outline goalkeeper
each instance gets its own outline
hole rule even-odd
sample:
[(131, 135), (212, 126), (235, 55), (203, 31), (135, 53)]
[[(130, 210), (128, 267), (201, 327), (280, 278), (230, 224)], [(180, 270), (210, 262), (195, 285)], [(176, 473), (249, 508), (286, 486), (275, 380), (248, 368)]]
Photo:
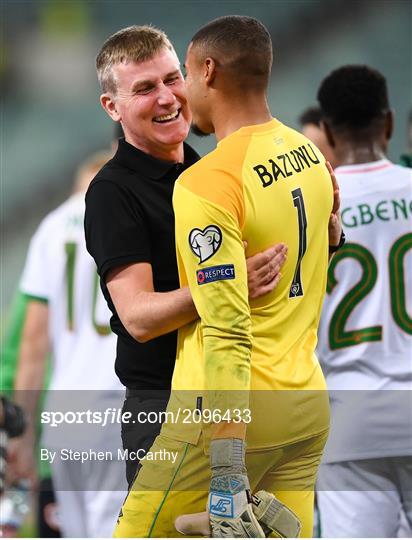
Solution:
[[(268, 531), (258, 507), (252, 507), (251, 493), (261, 490), (274, 494), (286, 507), (277, 506), (279, 535), (297, 535), (299, 529), (290, 508), (302, 523), (301, 536), (308, 537), (312, 533), (314, 481), (329, 428), (328, 399), (323, 375), (314, 353), (318, 323), (325, 289), (329, 251), (334, 251), (340, 240), (335, 237), (328, 251), (328, 224), (333, 205), (333, 191), (323, 155), (310, 141), (271, 116), (266, 97), (272, 61), (272, 44), (265, 26), (250, 17), (228, 16), (212, 21), (193, 36), (186, 58), (186, 88), (196, 130), (206, 134), (215, 133), (218, 147), (182, 174), (174, 189), (177, 254), (181, 286), (189, 286), (201, 320), (189, 324), (179, 330), (178, 350), (168, 410), (173, 411), (175, 422), (166, 421), (151, 450), (153, 456), (176, 455), (176, 460), (144, 460), (122, 509), (115, 535), (121, 537), (164, 537), (176, 535), (173, 524), (180, 515), (203, 512), (208, 503), (213, 537), (263, 537)], [(277, 289), (257, 300), (248, 301), (247, 274), (242, 240), (246, 240), (251, 254), (279, 241), (287, 243), (290, 252)], [(190, 515), (176, 521), (177, 530), (190, 533)], [(176, 421), (178, 410), (190, 413)]]

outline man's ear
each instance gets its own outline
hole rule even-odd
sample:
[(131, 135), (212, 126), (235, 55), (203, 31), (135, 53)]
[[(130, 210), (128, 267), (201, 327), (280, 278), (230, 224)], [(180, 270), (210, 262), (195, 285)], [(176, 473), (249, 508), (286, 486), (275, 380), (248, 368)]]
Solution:
[(214, 59), (210, 57), (205, 58), (204, 67), (204, 73), (205, 81), (208, 86), (212, 85), (216, 75), (216, 70), (217, 68), (216, 63)]
[(326, 136), (328, 142), (331, 147), (333, 148), (336, 146), (332, 131), (330, 128), (329, 124), (325, 121), (324, 120), (320, 122), (321, 129), (323, 130)]
[(117, 122), (121, 120), (121, 115), (117, 112), (116, 103), (111, 94), (107, 93), (100, 95), (100, 102), (103, 108), (106, 112), (111, 118), (113, 121)]
[(393, 133), (394, 125), (394, 114), (392, 110), (390, 110), (386, 113), (385, 118), (385, 136), (388, 141), (391, 139)]

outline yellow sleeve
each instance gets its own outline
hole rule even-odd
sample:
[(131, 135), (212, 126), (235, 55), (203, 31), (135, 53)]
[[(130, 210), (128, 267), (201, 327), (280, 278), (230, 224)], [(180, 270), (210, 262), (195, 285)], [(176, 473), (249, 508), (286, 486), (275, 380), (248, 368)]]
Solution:
[[(250, 384), (250, 361), (252, 341), (250, 311), (248, 300), (247, 271), (239, 217), (242, 213), (242, 208), (238, 212), (233, 209), (233, 200), (239, 193), (239, 186), (233, 187), (233, 179), (222, 171), (213, 171), (213, 185), (209, 184), (213, 197), (206, 198), (204, 189), (199, 193), (195, 193), (194, 183), (178, 181), (174, 193), (174, 207), (176, 223), (176, 245), (178, 258), (183, 266), (195, 305), (200, 317), (202, 330), (206, 388), (209, 392), (210, 407), (224, 410), (238, 408), (242, 409), (248, 406), (248, 392)], [(227, 195), (222, 198), (216, 197), (216, 190)], [(234, 394), (233, 390), (242, 391)]]

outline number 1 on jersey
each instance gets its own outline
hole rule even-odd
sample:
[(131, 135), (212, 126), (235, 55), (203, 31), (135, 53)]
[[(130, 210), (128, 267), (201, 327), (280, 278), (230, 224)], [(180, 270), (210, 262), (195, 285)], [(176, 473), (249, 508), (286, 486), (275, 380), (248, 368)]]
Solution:
[(301, 189), (299, 188), (292, 191), (293, 202), (297, 210), (298, 216), (299, 238), (298, 258), (295, 271), (290, 289), (289, 298), (302, 296), (304, 295), (301, 278), (301, 262), (306, 251), (307, 245), (307, 239), (306, 235), (307, 223), (306, 215), (303, 197)]

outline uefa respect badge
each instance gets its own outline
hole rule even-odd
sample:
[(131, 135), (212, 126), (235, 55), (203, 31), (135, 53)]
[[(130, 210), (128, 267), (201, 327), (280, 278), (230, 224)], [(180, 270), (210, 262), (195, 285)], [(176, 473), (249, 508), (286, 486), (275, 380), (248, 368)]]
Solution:
[(225, 264), (206, 268), (201, 270), (196, 271), (197, 281), (198, 285), (201, 285), (221, 280), (230, 280), (235, 279), (235, 270), (233, 264)]

